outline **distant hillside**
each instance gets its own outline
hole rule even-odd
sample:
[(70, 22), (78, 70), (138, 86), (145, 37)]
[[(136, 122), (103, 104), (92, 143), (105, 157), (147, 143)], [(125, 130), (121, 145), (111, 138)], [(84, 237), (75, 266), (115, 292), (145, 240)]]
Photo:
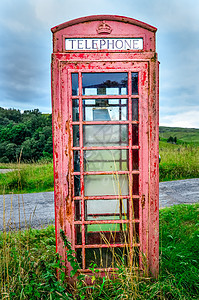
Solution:
[(199, 144), (199, 129), (189, 128), (170, 127), (160, 126), (159, 128), (159, 132), (160, 138), (167, 139), (171, 136), (174, 137), (175, 137), (183, 142), (188, 143), (195, 143)]

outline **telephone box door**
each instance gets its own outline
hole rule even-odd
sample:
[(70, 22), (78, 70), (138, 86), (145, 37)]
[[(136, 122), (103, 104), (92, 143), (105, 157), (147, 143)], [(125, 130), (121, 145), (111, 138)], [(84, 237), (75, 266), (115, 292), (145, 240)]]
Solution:
[(66, 129), (70, 137), (66, 140), (65, 153), (68, 158), (67, 177), (69, 188), (68, 202), (72, 201), (72, 209), (66, 219), (66, 231), (71, 241), (81, 268), (84, 272), (88, 270), (91, 263), (95, 262), (99, 268), (114, 268), (114, 254), (127, 257), (128, 251), (132, 256), (132, 260), (141, 267), (143, 256), (147, 259), (148, 185), (148, 93), (148, 62), (93, 61), (85, 63), (62, 63), (61, 70), (62, 93), (61, 97), (65, 107), (63, 111), (66, 111)]

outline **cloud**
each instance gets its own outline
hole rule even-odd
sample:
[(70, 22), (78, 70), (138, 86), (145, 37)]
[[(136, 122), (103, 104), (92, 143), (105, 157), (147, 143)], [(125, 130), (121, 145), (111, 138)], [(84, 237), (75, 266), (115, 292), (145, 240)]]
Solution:
[[(114, 14), (128, 16), (158, 27), (157, 38), (157, 47), (160, 64), (160, 121), (166, 123), (171, 122), (171, 116), (175, 116), (175, 122), (186, 124), (197, 124), (196, 113), (198, 112), (199, 74), (199, 1), (189, 0), (150, 0), (141, 0), (137, 1), (127, 0), (103, 0), (96, 2), (92, 0), (19, 0), (1, 0), (0, 7), (0, 37), (1, 41), (0, 48), (0, 57), (1, 61), (0, 68), (0, 106), (24, 107), (32, 105), (32, 108), (39, 108), (44, 111), (50, 111), (50, 56), (52, 49), (52, 36), (50, 31), (51, 27), (72, 19), (93, 14)], [(193, 118), (190, 117), (193, 112)]]
[(198, 116), (199, 106), (194, 109), (180, 113), (175, 113), (171, 114), (167, 113), (167, 115), (163, 116), (161, 116), (160, 121), (160, 125), (163, 126), (176, 127), (195, 128), (199, 128), (199, 118)]

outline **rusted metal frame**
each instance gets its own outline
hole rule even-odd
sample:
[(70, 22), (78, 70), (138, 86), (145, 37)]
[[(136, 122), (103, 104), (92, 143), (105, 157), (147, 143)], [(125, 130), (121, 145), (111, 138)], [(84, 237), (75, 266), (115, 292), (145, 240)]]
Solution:
[[(73, 57), (75, 55), (73, 54), (72, 53), (72, 57), (67, 57), (67, 61), (66, 58), (65, 59), (64, 54), (62, 58), (61, 57), (61, 61), (66, 64), (67, 63), (75, 64), (79, 63), (80, 65), (80, 69), (83, 69), (80, 63), (84, 64), (87, 63), (110, 63), (110, 60), (110, 59), (105, 59), (104, 57), (97, 59), (88, 59), (87, 57), (79, 59), (77, 56)], [(134, 53), (132, 58), (127, 57), (129, 58), (123, 59), (119, 58), (119, 59), (114, 58), (111, 60), (113, 64), (114, 63), (118, 63), (119, 62), (127, 64), (128, 63), (135, 63), (146, 62), (146, 61), (150, 62), (151, 58), (155, 57), (154, 56), (154, 52), (149, 52), (147, 56), (145, 52), (145, 58), (137, 58), (140, 56), (144, 57), (143, 56), (143, 55), (144, 54), (140, 55)], [(88, 72), (95, 72), (93, 69), (86, 71)], [(115, 70), (108, 70), (108, 69), (105, 71), (109, 72), (113, 72)], [(60, 54), (58, 55), (59, 57), (60, 55)], [(56, 53), (54, 54), (57, 55)], [(100, 54), (102, 54), (101, 52)], [(114, 54), (113, 52), (112, 54)], [(118, 72), (117, 70), (116, 72)], [(122, 72), (121, 70), (120, 72)], [(85, 68), (85, 65), (84, 66)]]
[[(106, 200), (111, 200), (120, 199), (121, 195), (104, 195), (100, 196), (85, 196), (84, 199), (87, 200), (100, 200), (103, 199), (101, 200), (105, 199), (104, 200), (108, 199)], [(130, 198), (129, 195), (122, 195), (123, 200), (124, 199), (128, 199)], [(136, 196), (136, 195), (131, 196), (136, 199), (140, 198), (139, 197), (139, 195)]]
[[(59, 150), (60, 156), (58, 164), (59, 164), (60, 181), (58, 187), (61, 198), (61, 205), (60, 209), (59, 214), (62, 215), (63, 229), (65, 233), (69, 238), (70, 242), (72, 241), (71, 223), (72, 221), (71, 215), (72, 211), (72, 205), (71, 182), (71, 169), (70, 171), (71, 163), (71, 159), (72, 159), (70, 151), (71, 147), (71, 137), (72, 129), (70, 126), (70, 121), (69, 106), (68, 102), (65, 106), (65, 101), (69, 96), (69, 91), (66, 87), (68, 83), (69, 78), (68, 77), (68, 70), (60, 61), (60, 103), (59, 107), (60, 121), (61, 122), (59, 130), (60, 140), (60, 148)], [(71, 266), (66, 259), (65, 259), (66, 271), (69, 275), (71, 268), (72, 270)], [(62, 250), (65, 252), (65, 248)], [(67, 255), (65, 254), (65, 258)]]
[[(80, 224), (80, 225), (84, 223), (85, 225), (96, 224), (127, 224), (131, 222), (128, 220), (122, 219), (120, 220), (92, 220), (86, 221), (86, 219), (83, 223), (83, 221), (74, 221), (75, 224)], [(134, 219), (133, 218), (132, 223), (140, 223), (140, 220), (138, 219)]]
[[(71, 143), (70, 148), (74, 147), (73, 146), (73, 127), (72, 123), (73, 119), (73, 110), (71, 98), (72, 96), (72, 72), (69, 70), (68, 69), (67, 76), (68, 95), (69, 101), (66, 102), (66, 106), (68, 103), (69, 113), (69, 127), (71, 138)], [(74, 195), (74, 177), (72, 173), (73, 172), (74, 164), (74, 151), (70, 151), (73, 152), (68, 154), (69, 158), (72, 154), (72, 163), (73, 161), (72, 169), (68, 170), (69, 176), (72, 177), (72, 182), (73, 184), (71, 186), (71, 180), (68, 182), (70, 190), (73, 186), (72, 197), (73, 199)], [(75, 244), (75, 232), (74, 219), (75, 213), (74, 202), (72, 198), (72, 209), (73, 221), (71, 225), (72, 229), (72, 239), (71, 241), (72, 247), (74, 250)], [(69, 145), (66, 146), (69, 148)]]
[[(85, 125), (107, 125), (111, 124), (110, 125), (114, 124), (118, 125), (125, 124), (129, 125), (127, 124), (138, 124), (138, 121), (131, 121), (133, 122), (125, 121), (83, 121), (82, 124)], [(78, 125), (81, 123), (79, 122), (75, 122), (77, 121), (73, 122), (73, 125)]]
[[(125, 245), (125, 243), (123, 244), (93, 244), (85, 245), (84, 247), (85, 249), (96, 248), (115, 248), (119, 247), (120, 248), (128, 247), (131, 245), (127, 243)], [(140, 247), (140, 243), (135, 243), (134, 242), (133, 247)], [(75, 248), (78, 249), (82, 249), (82, 245), (75, 245)]]
[[(88, 172), (84, 172), (84, 175), (111, 175), (116, 174), (120, 175), (125, 174), (129, 174), (129, 171), (90, 171)], [(133, 174), (139, 174), (139, 171), (133, 171)]]
[[(119, 212), (118, 214), (116, 213), (104, 213), (98, 214), (94, 213), (96, 214), (87, 214), (88, 218), (90, 216), (98, 217), (103, 216), (120, 216)], [(124, 213), (122, 213), (122, 216), (126, 216), (126, 214)]]
[[(138, 112), (139, 126), (138, 135), (139, 155), (139, 168), (141, 174), (143, 167), (144, 156), (142, 148), (143, 146), (143, 112), (143, 103), (142, 98), (143, 100), (142, 88), (141, 79), (142, 73), (143, 72), (139, 71), (138, 76), (138, 91), (140, 98), (139, 96), (138, 103), (138, 108), (139, 114)], [(140, 174), (139, 179), (139, 204), (138, 202), (139, 208), (139, 214), (140, 224), (142, 224), (143, 218), (142, 201), (141, 203), (142, 198), (143, 186), (143, 173), (142, 176)], [(142, 226), (139, 226), (139, 237), (140, 241), (142, 241), (141, 243), (139, 255), (139, 265), (142, 269), (142, 256), (141, 252), (143, 251), (142, 246), (143, 248), (143, 242)]]
[(148, 213), (149, 221), (149, 267), (152, 274), (157, 278), (159, 269), (159, 232), (159, 195), (159, 185), (157, 180), (159, 172), (158, 168), (159, 164), (158, 150), (158, 146), (159, 134), (158, 129), (159, 113), (158, 96), (159, 98), (158, 89), (159, 80), (158, 77), (158, 67), (157, 54), (150, 64), (150, 85), (149, 108), (149, 165), (150, 169), (149, 176), (149, 198), (148, 202), (149, 208), (149, 215)]
[[(93, 146), (89, 147), (84, 147), (81, 149), (86, 150), (108, 150), (106, 149), (111, 150), (112, 150), (125, 149), (123, 150), (127, 149), (128, 151), (129, 147), (127, 146), (119, 146), (121, 147), (117, 146), (111, 146), (107, 147), (101, 146)], [(79, 150), (82, 148), (78, 147), (73, 147), (72, 150)]]
[(82, 74), (80, 70), (78, 73), (79, 97), (79, 123), (80, 143), (80, 180), (81, 200), (81, 219), (83, 223), (82, 226), (82, 262), (83, 270), (85, 267), (85, 251), (84, 247), (85, 243), (85, 228), (84, 224), (85, 212), (84, 199), (83, 201), (84, 193), (84, 175), (83, 177), (84, 167), (83, 148), (83, 127), (82, 123), (83, 119), (83, 114), (82, 107), (83, 109), (82, 102)]
[[(105, 99), (113, 100), (111, 99), (115, 100), (113, 99), (120, 100), (124, 100), (128, 99), (128, 95), (124, 94), (125, 95), (92, 95), (88, 96), (90, 95), (82, 96), (83, 101), (84, 100), (89, 100), (102, 99), (106, 98)], [(72, 100), (78, 100), (79, 96), (72, 96)], [(112, 104), (109, 106), (113, 107), (112, 106), (114, 107), (119, 105), (117, 104)], [(137, 98), (137, 95), (132, 95), (132, 98), (135, 99)], [(121, 104), (121, 107), (126, 107), (126, 104)], [(89, 104), (85, 106), (91, 107), (94, 105)], [(126, 71), (124, 72), (120, 72), (123, 73), (127, 73)]]
[[(109, 100), (116, 99), (126, 99), (128, 98), (128, 94), (123, 94), (125, 95), (83, 95), (82, 98), (83, 100), (102, 99), (111, 99)], [(72, 99), (78, 99), (78, 96), (72, 96)], [(120, 72), (122, 73), (128, 73), (125, 71), (127, 70)], [(127, 106), (124, 104), (122, 104), (122, 106)], [(136, 98), (134, 94), (133, 97), (134, 98)], [(118, 106), (116, 103), (114, 106)], [(97, 73), (96, 71), (95, 73)], [(99, 73), (101, 73), (100, 71)]]
[[(109, 103), (108, 107), (119, 107), (120, 105), (116, 104), (111, 104)], [(88, 107), (93, 107), (93, 104), (88, 104), (84, 106), (85, 108), (85, 106)], [(126, 104), (122, 104), (121, 103), (121, 107), (127, 107), (127, 105)], [(127, 100), (125, 97), (124, 100)], [(115, 99), (118, 100), (122, 100), (120, 99)], [(104, 98), (108, 99), (106, 97)], [(74, 99), (77, 100), (79, 99)], [(88, 99), (91, 100), (93, 99)], [(103, 95), (105, 96), (107, 95)], [(84, 98), (83, 100), (85, 100)], [(94, 100), (96, 100), (95, 98)], [(123, 101), (123, 98), (122, 99)]]
[(132, 261), (133, 238), (133, 204), (132, 197), (133, 193), (132, 188), (132, 178), (133, 180), (132, 173), (132, 127), (131, 123), (132, 119), (132, 102), (131, 98), (132, 94), (132, 83), (131, 72), (129, 69), (128, 74), (128, 94), (129, 92), (128, 99), (128, 109), (129, 127), (128, 131), (129, 129), (129, 193), (130, 197), (129, 198), (129, 214), (130, 228), (129, 232), (130, 244), (130, 261)]
[[(54, 54), (52, 56), (52, 97), (53, 125), (53, 154), (54, 160), (53, 158), (54, 172), (54, 186), (55, 208), (55, 224), (56, 246), (56, 251), (61, 254), (63, 260), (65, 261), (65, 252), (63, 246), (63, 242), (60, 236), (59, 229), (65, 230), (64, 226), (61, 221), (60, 218), (61, 213), (64, 213), (65, 217), (65, 207), (63, 207), (63, 211), (61, 211), (61, 204), (62, 200), (61, 197), (60, 188), (61, 180), (59, 171), (60, 163), (62, 167), (62, 152), (59, 146), (62, 142), (60, 131), (58, 128), (60, 127), (60, 117), (59, 115), (61, 103), (61, 81), (60, 68), (61, 64)], [(57, 84), (54, 82), (57, 81)]]
[(148, 99), (149, 91), (149, 65), (146, 61), (140, 73), (140, 92), (142, 97), (142, 101), (140, 101), (139, 105), (140, 111), (141, 109), (142, 114), (140, 114), (140, 126), (143, 128), (140, 132), (140, 138), (139, 142), (140, 148), (140, 177), (139, 182), (141, 187), (140, 194), (139, 208), (140, 220), (140, 224), (143, 225), (139, 227), (140, 237), (142, 242), (139, 260), (141, 268), (144, 268), (143, 263), (143, 253), (145, 256), (144, 260), (148, 260), (148, 228), (147, 230), (149, 220), (148, 217), (148, 176), (149, 172), (148, 155), (149, 155), (148, 150), (148, 134), (149, 130), (148, 125), (148, 109), (149, 97)]

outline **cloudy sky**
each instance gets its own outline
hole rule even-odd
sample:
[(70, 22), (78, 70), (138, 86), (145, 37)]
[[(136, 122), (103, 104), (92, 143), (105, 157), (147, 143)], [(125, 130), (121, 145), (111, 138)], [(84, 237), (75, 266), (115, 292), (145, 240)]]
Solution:
[(97, 1), (87, 0), (0, 0), (0, 107), (13, 108), (24, 110), (38, 108), (42, 112), (51, 112), (50, 79), (50, 63), (52, 48), (52, 42), (51, 27), (72, 19), (89, 15), (102, 14), (111, 14), (127, 16), (145, 22), (158, 28), (157, 37), (157, 50), (160, 63), (160, 125), (171, 126), (199, 128), (199, 0), (103, 0)]

